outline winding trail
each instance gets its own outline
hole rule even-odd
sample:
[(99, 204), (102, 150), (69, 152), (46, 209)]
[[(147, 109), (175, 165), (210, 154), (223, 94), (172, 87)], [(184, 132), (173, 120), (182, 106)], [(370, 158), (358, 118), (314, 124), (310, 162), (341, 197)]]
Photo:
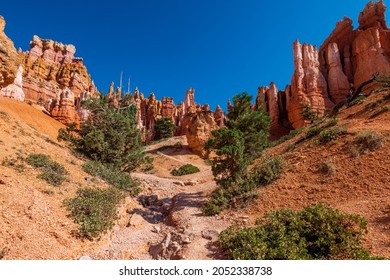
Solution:
[[(230, 225), (230, 220), (215, 216), (209, 217), (202, 215), (201, 208), (205, 199), (216, 187), (210, 168), (202, 159), (190, 153), (186, 145), (185, 137), (177, 137), (147, 148), (154, 161), (153, 175), (139, 172), (131, 175), (141, 183), (143, 191), (136, 200), (128, 198), (126, 202), (119, 211), (120, 219), (106, 239), (105, 245), (90, 253), (93, 259), (138, 259), (145, 260), (153, 258), (149, 252), (151, 246), (160, 243), (166, 239), (167, 235), (171, 236), (181, 235), (179, 244), (174, 243), (180, 250), (179, 256), (172, 257), (162, 254), (159, 258), (206, 260), (211, 259), (217, 259), (221, 257), (215, 244), (218, 233)], [(172, 176), (170, 172), (173, 168), (178, 167), (189, 162), (201, 169), (199, 173), (176, 177)]]

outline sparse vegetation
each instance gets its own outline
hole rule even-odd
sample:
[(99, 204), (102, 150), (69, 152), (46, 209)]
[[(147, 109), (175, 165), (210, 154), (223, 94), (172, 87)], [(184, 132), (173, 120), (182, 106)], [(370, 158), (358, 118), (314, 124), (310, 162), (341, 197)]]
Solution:
[(352, 156), (357, 157), (361, 154), (367, 151), (371, 152), (382, 147), (383, 147), (384, 144), (386, 140), (384, 136), (374, 131), (368, 130), (366, 130), (361, 132), (356, 135), (354, 140), (349, 147)]
[(321, 260), (330, 259), (373, 259), (369, 252), (362, 248), (361, 243), (363, 236), (367, 231), (366, 220), (361, 216), (348, 214), (335, 210), (324, 204), (317, 204), (303, 209), (297, 212), (290, 210), (282, 210), (266, 213), (262, 218), (257, 221), (257, 226), (250, 228), (243, 228), (231, 227), (224, 231), (220, 235), (220, 242), (221, 246), (229, 254), (230, 258), (237, 260), (261, 260), (265, 259), (274, 260), (296, 260), (317, 259)]
[(337, 128), (332, 128), (325, 130), (321, 131), (318, 135), (318, 140), (317, 138), (318, 144), (324, 144), (335, 140), (338, 135), (345, 133), (345, 128), (341, 127), (335, 127)]
[(383, 113), (390, 111), (390, 106), (382, 106), (382, 107), (375, 111), (370, 117), (371, 118), (373, 118)]
[(316, 126), (309, 128), (309, 129), (306, 134), (305, 137), (305, 139), (309, 139), (319, 134), (322, 130), (322, 128), (317, 126)]
[(302, 132), (302, 131), (301, 127), (300, 129), (291, 130), (288, 135), (286, 135), (277, 140), (272, 143), (273, 146), (276, 146), (281, 144), (293, 138), (298, 135)]
[(241, 208), (249, 204), (249, 202), (258, 197), (257, 193), (255, 191), (257, 187), (261, 185), (265, 186), (278, 178), (282, 172), (283, 169), (282, 158), (278, 157), (265, 157), (259, 165), (254, 166), (251, 170), (236, 180), (234, 184), (230, 184), (216, 190), (208, 201), (204, 205), (202, 210), (205, 215), (214, 215), (218, 214), (227, 207), (236, 208)]
[(62, 184), (66, 179), (66, 175), (68, 175), (68, 171), (64, 167), (64, 166), (53, 160), (48, 156), (43, 154), (30, 154), (25, 160), (31, 165), (44, 171), (36, 177), (44, 180), (50, 184), (54, 186), (58, 186)]
[(331, 176), (336, 174), (336, 167), (333, 160), (332, 159), (328, 159), (318, 164), (318, 170), (323, 173)]
[(99, 189), (86, 188), (77, 190), (77, 197), (67, 199), (63, 202), (69, 212), (71, 217), (79, 224), (79, 228), (75, 234), (77, 237), (93, 240), (99, 237), (108, 230), (112, 228), (113, 223), (117, 217), (116, 206), (120, 201), (123, 196), (121, 192), (115, 188)]
[(279, 178), (279, 177), (283, 170), (283, 159), (280, 157), (265, 157), (259, 165), (254, 167), (252, 170), (254, 174), (254, 177), (257, 183), (261, 185), (267, 185)]
[(324, 128), (329, 128), (334, 126), (337, 125), (338, 121), (337, 119), (333, 118), (334, 119), (330, 119), (328, 122), (327, 121), (323, 127)]
[(364, 101), (367, 97), (365, 95), (361, 95), (359, 96), (352, 101), (352, 102), (348, 104), (348, 107), (359, 104), (363, 103)]
[(376, 82), (380, 84), (380, 86), (374, 90), (374, 93), (382, 92), (385, 91), (389, 91), (390, 89), (390, 77), (389, 77), (382, 75), (376, 78)]
[(98, 177), (102, 179), (113, 186), (132, 195), (137, 195), (141, 190), (138, 182), (131, 178), (129, 174), (116, 169), (108, 165), (105, 165), (99, 162), (93, 161), (88, 161), (82, 165), (82, 169), (89, 174), (93, 176)]
[(305, 120), (310, 120), (312, 122), (318, 118), (318, 112), (314, 111), (310, 105), (306, 104), (304, 104), (302, 110), (302, 116), (303, 116)]
[(4, 119), (8, 118), (8, 114), (5, 112), (4, 111), (0, 111), (0, 117)]
[(181, 176), (189, 174), (191, 174), (195, 173), (200, 172), (200, 169), (197, 167), (191, 164), (186, 164), (182, 166), (171, 171), (171, 174), (174, 176)]

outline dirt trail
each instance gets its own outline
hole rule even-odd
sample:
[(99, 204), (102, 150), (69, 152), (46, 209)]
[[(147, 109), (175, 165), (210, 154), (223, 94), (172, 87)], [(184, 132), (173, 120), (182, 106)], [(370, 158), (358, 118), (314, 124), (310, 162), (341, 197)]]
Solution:
[[(202, 215), (201, 208), (203, 201), (216, 187), (210, 168), (202, 159), (189, 152), (186, 143), (185, 137), (177, 137), (149, 147), (148, 151), (153, 156), (155, 169), (152, 174), (138, 173), (132, 173), (133, 177), (140, 181), (143, 189), (137, 201), (128, 204), (125, 211), (122, 211), (121, 220), (113, 229), (106, 245), (92, 252), (91, 257), (99, 259), (153, 259), (149, 251), (151, 246), (158, 244), (165, 240), (169, 248), (161, 249), (158, 255), (154, 254), (154, 258), (189, 259), (218, 259), (215, 244), (217, 233), (229, 226), (230, 222), (220, 217), (206, 217)], [(190, 162), (201, 169), (199, 173), (177, 177), (170, 175), (170, 170)]]

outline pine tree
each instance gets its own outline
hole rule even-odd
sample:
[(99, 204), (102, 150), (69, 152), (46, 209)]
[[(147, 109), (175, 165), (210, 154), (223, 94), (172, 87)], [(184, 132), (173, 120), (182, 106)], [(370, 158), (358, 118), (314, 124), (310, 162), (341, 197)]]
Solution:
[(99, 99), (91, 99), (85, 106), (91, 110), (91, 116), (86, 122), (82, 123), (80, 129), (73, 125), (59, 131), (58, 139), (61, 140), (69, 141), (74, 148), (88, 157), (96, 161), (113, 166), (116, 169), (124, 171), (132, 171), (143, 163), (145, 159), (145, 153), (143, 150), (140, 131), (136, 128), (136, 105), (128, 98), (124, 98), (118, 108), (110, 107), (106, 97), (104, 95)]

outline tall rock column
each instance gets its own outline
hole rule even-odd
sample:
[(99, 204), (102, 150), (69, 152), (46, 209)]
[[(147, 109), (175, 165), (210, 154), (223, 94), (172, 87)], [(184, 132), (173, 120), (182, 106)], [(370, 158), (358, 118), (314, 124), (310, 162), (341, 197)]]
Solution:
[(338, 103), (344, 100), (348, 95), (350, 88), (350, 84), (347, 77), (344, 73), (340, 59), (340, 54), (336, 43), (332, 43), (328, 45), (327, 59), (328, 57), (329, 69), (328, 78), (329, 92), (330, 96), (334, 103)]
[(325, 79), (320, 70), (319, 66), (318, 51), (316, 47), (308, 44), (301, 45), (298, 40), (293, 44), (294, 62), (294, 73), (292, 78), (291, 91), (291, 98), (289, 98), (289, 105), (288, 110), (289, 116), (289, 120), (294, 128), (302, 127), (306, 122), (302, 114), (302, 111), (305, 105), (317, 112), (318, 116), (323, 115), (325, 111), (330, 110), (334, 105), (334, 103), (330, 101), (327, 91), (327, 84)]
[(278, 90), (275, 84), (272, 82), (269, 89), (267, 90), (266, 94), (268, 102), (268, 109), (269, 115), (271, 119), (270, 128), (270, 132), (277, 131), (279, 127), (279, 116), (278, 95)]
[(356, 31), (356, 36), (352, 46), (352, 55), (354, 59), (354, 83), (356, 88), (364, 82), (370, 79), (375, 72), (380, 72), (381, 74), (390, 75), (390, 34), (385, 21), (385, 13), (386, 7), (382, 1), (378, 2), (369, 2), (359, 16), (359, 27)]

